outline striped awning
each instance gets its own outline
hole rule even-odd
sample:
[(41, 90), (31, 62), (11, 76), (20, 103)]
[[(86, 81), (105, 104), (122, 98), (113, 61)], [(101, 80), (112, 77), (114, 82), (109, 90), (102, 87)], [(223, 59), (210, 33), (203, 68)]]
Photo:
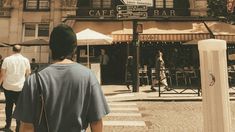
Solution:
[[(177, 42), (185, 42), (195, 40), (209, 39), (210, 38), (210, 34), (209, 32), (203, 23), (204, 22), (195, 21), (197, 22), (193, 22), (185, 21), (187, 22), (179, 21), (175, 22), (169, 21), (171, 22), (148, 21), (139, 21), (138, 23), (142, 24), (143, 26), (143, 33), (139, 33), (139, 40), (143, 42), (154, 41)], [(130, 21), (76, 21), (73, 27), (75, 31), (75, 32), (79, 32), (87, 28), (89, 28), (96, 31), (111, 37), (113, 38), (113, 42), (128, 42), (132, 41), (132, 22)], [(229, 42), (235, 42), (235, 27), (231, 25), (220, 22), (206, 22), (208, 26), (211, 30), (216, 38), (225, 40)], [(72, 22), (67, 22), (70, 23), (74, 23)]]
[(218, 39), (225, 40), (229, 43), (235, 43), (235, 35), (216, 35), (215, 38)]
[[(189, 41), (195, 39), (206, 39), (210, 37), (208, 30), (206, 28), (203, 23), (199, 22), (161, 22), (151, 21), (147, 21), (145, 22), (141, 22), (142, 25), (143, 23), (143, 33), (139, 33), (139, 40), (142, 41), (168, 41), (172, 42), (185, 41)], [(112, 37), (114, 42), (120, 42), (131, 41), (132, 39), (132, 31), (131, 26), (128, 28), (124, 28), (124, 30), (116, 31), (111, 34)]]
[[(152, 41), (150, 42), (159, 41), (169, 41), (173, 42), (172, 41), (176, 42), (180, 41), (185, 42), (183, 41), (188, 41), (196, 39), (206, 39), (210, 38), (210, 35), (207, 33), (201, 33), (199, 34), (140, 34), (139, 36), (139, 40), (142, 41)], [(114, 34), (112, 35), (111, 35), (113, 39), (114, 42), (121, 42), (132, 41), (132, 34)]]
[(235, 41), (235, 26), (227, 23), (221, 22), (206, 22), (206, 23), (212, 32), (216, 39), (220, 39), (225, 40), (229, 43), (234, 43)]

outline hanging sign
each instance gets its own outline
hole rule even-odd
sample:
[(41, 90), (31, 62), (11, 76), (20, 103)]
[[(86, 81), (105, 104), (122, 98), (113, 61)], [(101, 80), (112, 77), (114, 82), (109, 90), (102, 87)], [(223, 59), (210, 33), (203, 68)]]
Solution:
[(123, 19), (146, 19), (148, 15), (147, 12), (147, 8), (148, 10), (147, 6), (143, 5), (117, 5), (117, 19), (120, 19), (118, 20)]
[(124, 4), (125, 3), (127, 5), (140, 5), (153, 6), (153, 0), (122, 0)]

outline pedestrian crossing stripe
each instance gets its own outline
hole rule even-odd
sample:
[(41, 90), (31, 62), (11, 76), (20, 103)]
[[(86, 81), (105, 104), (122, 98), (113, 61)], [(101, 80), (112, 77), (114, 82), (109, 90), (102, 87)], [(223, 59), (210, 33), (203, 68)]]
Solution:
[(106, 116), (119, 116), (132, 117), (141, 117), (141, 113), (110, 113)]
[(143, 127), (146, 126), (145, 122), (143, 121), (103, 121), (104, 126), (139, 126)]
[(5, 113), (0, 113), (0, 117), (4, 117), (5, 119)]
[(120, 102), (116, 102), (114, 103), (113, 101), (112, 103), (108, 103), (109, 106), (137, 106), (137, 104), (135, 103), (127, 103), (123, 102), (125, 103)]
[(139, 111), (139, 109), (134, 107), (122, 107), (112, 108), (111, 106), (110, 110), (113, 111)]
[[(1, 120), (0, 123), (0, 128), (3, 128), (6, 124), (5, 120)], [(14, 119), (12, 119), (11, 127), (16, 127), (16, 120)]]

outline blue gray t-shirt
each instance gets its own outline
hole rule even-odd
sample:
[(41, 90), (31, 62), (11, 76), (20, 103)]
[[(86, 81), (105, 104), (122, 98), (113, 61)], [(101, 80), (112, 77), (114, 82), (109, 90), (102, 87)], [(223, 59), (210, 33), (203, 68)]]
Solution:
[[(46, 105), (48, 120), (51, 132), (74, 132), (85, 131), (89, 123), (101, 119), (105, 115), (109, 113), (109, 109), (107, 103), (100, 86), (96, 78), (89, 69), (77, 63), (73, 63), (71, 64), (53, 64), (39, 72), (40, 79), (40, 83), (43, 88)], [(23, 89), (18, 101), (14, 114), (14, 118), (21, 121), (29, 123), (33, 123), (35, 125), (38, 120), (38, 114), (40, 109), (38, 91), (37, 91), (35, 74), (32, 74), (25, 82)], [(42, 132), (46, 131), (45, 124), (44, 120), (39, 128), (39, 131)]]

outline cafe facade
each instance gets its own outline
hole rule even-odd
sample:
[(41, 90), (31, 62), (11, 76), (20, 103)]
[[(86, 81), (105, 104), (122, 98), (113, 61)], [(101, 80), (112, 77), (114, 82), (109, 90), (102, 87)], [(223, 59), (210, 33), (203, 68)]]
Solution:
[[(129, 12), (125, 10), (121, 11), (117, 9), (117, 5), (124, 5), (128, 2), (133, 2), (129, 0), (55, 0), (13, 0), (9, 1), (1, 1), (0, 10), (0, 29), (6, 33), (0, 34), (0, 41), (11, 44), (39, 38), (48, 40), (53, 27), (62, 22), (72, 27), (76, 33), (88, 28), (113, 38), (113, 41), (111, 45), (102, 44), (98, 45), (90, 45), (89, 55), (91, 63), (97, 63), (99, 54), (101, 49), (105, 49), (109, 57), (110, 80), (107, 82), (116, 83), (120, 83), (124, 82), (126, 69), (127, 57), (134, 54), (132, 45), (133, 21), (128, 18)], [(135, 13), (138, 24), (142, 25), (142, 31), (139, 35), (140, 57), (140, 67), (147, 65), (151, 67), (155, 54), (157, 50), (162, 50), (164, 54), (164, 58), (168, 67), (173, 64), (179, 66), (181, 62), (192, 63), (186, 61), (195, 59), (191, 65), (197, 65), (197, 57), (193, 57), (198, 54), (194, 45), (188, 44), (185, 42), (196, 41), (203, 39), (214, 38), (223, 39), (232, 44), (235, 39), (235, 31), (233, 26), (219, 21), (213, 18), (207, 17), (207, 0), (139, 0), (147, 5), (148, 11)], [(47, 46), (32, 46), (23, 48), (23, 54), (30, 59), (35, 58), (38, 63), (46, 63), (50, 62), (49, 50)], [(87, 59), (87, 46), (78, 46), (77, 59), (78, 62), (85, 64)], [(6, 47), (0, 48), (1, 54), (5, 57), (12, 52)], [(147, 14), (146, 18), (138, 19), (143, 14)], [(121, 13), (121, 18), (117, 16)], [(181, 58), (174, 58), (178, 56)]]
[[(139, 53), (140, 59), (139, 67), (154, 67), (154, 60), (157, 50), (161, 50), (163, 51), (165, 63), (168, 68), (175, 67), (188, 67), (193, 66), (199, 68), (198, 51), (195, 45), (197, 42), (193, 45), (184, 43), (195, 40), (199, 40), (213, 38), (223, 39), (232, 43), (234, 39), (234, 27), (228, 24), (223, 23), (213, 18), (209, 18), (207, 15), (207, 0), (153, 0), (148, 3), (147, 17), (144, 19), (137, 19), (138, 23), (142, 25), (142, 32), (138, 35), (140, 51)], [(126, 13), (125, 9), (120, 11), (118, 8), (119, 5), (124, 5), (125, 1), (120, 0), (118, 1), (112, 1), (108, 4), (110, 1), (104, 1), (92, 3), (92, 1), (81, 3), (77, 5), (76, 16), (67, 16), (65, 23), (71, 24), (71, 25), (76, 32), (79, 32), (87, 28), (88, 28), (109, 36), (113, 38), (113, 45), (108, 45), (92, 46), (90, 52), (91, 58), (94, 58), (94, 62), (96, 62), (95, 58), (100, 54), (100, 49), (106, 49), (107, 53), (110, 57), (110, 61), (109, 65), (110, 71), (110, 82), (124, 82), (126, 73), (127, 56), (134, 56), (135, 51), (132, 43), (133, 35), (133, 20), (127, 18), (129, 16), (121, 15)], [(86, 46), (81, 46), (79, 55), (85, 52)], [(82, 56), (79, 61), (85, 62), (86, 59), (82, 60)]]

